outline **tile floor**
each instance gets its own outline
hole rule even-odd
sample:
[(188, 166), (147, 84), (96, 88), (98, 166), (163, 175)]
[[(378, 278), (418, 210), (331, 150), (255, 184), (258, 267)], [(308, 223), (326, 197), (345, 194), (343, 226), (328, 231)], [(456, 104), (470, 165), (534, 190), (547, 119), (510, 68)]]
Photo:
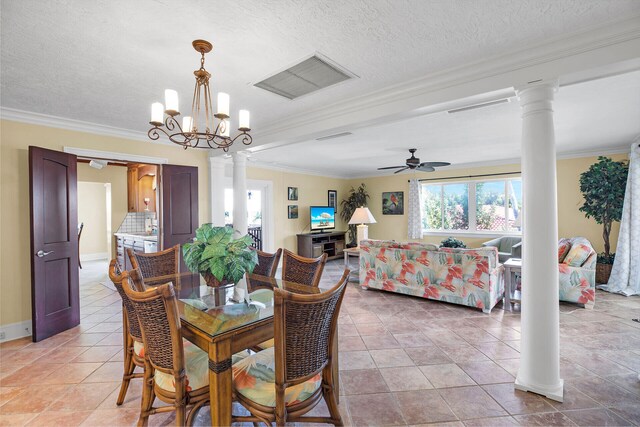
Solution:
[[(513, 381), (518, 369), (520, 340), (520, 317), (518, 313), (506, 313), (498, 305), (489, 316), (474, 309), (377, 291), (364, 291), (354, 283), (349, 283), (340, 318), (341, 411), (346, 425), (413, 425), (434, 424), (452, 426), (547, 425), (640, 425), (640, 324), (630, 320), (640, 317), (640, 297), (628, 298), (598, 291), (594, 311), (561, 303), (561, 375), (565, 382), (565, 402), (561, 404), (536, 395), (514, 391)], [(95, 426), (134, 425), (137, 420), (141, 389), (139, 381), (133, 381), (123, 407), (115, 406), (122, 370), (121, 302), (118, 293), (99, 283), (105, 280), (106, 263), (86, 263), (81, 276), (81, 325), (37, 344), (24, 339), (0, 344), (0, 425)], [(323, 287), (335, 283), (341, 273), (342, 261), (328, 263), (323, 279)], [(173, 425), (173, 415), (163, 414), (150, 417), (150, 425)], [(196, 421), (203, 425), (208, 421), (206, 413), (201, 413)], [(317, 407), (316, 412), (325, 412), (327, 407)]]

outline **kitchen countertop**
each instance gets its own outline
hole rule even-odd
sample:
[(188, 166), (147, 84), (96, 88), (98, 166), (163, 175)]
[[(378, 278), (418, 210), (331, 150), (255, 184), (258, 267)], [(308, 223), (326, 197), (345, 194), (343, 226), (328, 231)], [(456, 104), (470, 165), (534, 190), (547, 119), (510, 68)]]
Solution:
[(135, 239), (140, 239), (148, 241), (157, 241), (158, 239), (158, 235), (150, 235), (141, 233), (135, 234), (137, 233), (125, 233), (117, 232), (113, 234), (118, 237), (129, 237)]

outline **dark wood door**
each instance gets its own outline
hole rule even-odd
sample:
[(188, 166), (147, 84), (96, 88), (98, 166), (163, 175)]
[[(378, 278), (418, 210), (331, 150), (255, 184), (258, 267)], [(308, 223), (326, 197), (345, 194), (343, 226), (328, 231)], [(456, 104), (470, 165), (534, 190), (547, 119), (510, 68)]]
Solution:
[[(189, 166), (162, 165), (161, 171), (162, 199), (161, 227), (162, 237), (162, 250), (167, 249), (177, 244), (181, 245), (190, 241), (194, 238), (198, 223), (198, 168)], [(199, 274), (190, 275), (183, 259), (181, 250), (180, 271), (182, 275), (180, 297), (196, 296), (199, 288)]]
[(32, 313), (33, 327), (33, 342), (41, 340), (78, 325), (80, 320), (79, 301), (78, 238), (77, 189), (77, 160), (75, 155), (29, 146), (31, 237)]

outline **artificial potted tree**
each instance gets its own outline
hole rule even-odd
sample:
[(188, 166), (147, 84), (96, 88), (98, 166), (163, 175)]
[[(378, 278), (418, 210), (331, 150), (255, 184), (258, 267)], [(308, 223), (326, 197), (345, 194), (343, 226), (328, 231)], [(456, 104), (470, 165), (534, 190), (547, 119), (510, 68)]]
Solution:
[(610, 275), (615, 256), (610, 250), (610, 236), (613, 221), (620, 221), (622, 215), (628, 170), (628, 163), (624, 161), (613, 161), (611, 158), (600, 156), (597, 162), (590, 166), (588, 170), (580, 175), (580, 189), (584, 198), (584, 203), (579, 209), (588, 218), (592, 218), (599, 224), (603, 225), (604, 252), (598, 254), (596, 269), (596, 283), (607, 283)]
[[(349, 192), (347, 198), (341, 201), (341, 209), (340, 216), (347, 224), (349, 222), (354, 213), (357, 208), (367, 206), (367, 201), (370, 197), (363, 182), (357, 189), (352, 187)], [(357, 230), (356, 225), (352, 224), (347, 226), (349, 231), (348, 236), (350, 243), (346, 246), (353, 247), (357, 245), (356, 241), (357, 237)]]
[(217, 287), (229, 284), (236, 284), (247, 272), (251, 273), (258, 262), (257, 252), (251, 247), (252, 239), (248, 234), (234, 240), (233, 235), (234, 230), (230, 227), (216, 227), (211, 224), (204, 224), (196, 230), (196, 237), (192, 243), (183, 244), (183, 252), (185, 263), (191, 272), (201, 274), (208, 286)]

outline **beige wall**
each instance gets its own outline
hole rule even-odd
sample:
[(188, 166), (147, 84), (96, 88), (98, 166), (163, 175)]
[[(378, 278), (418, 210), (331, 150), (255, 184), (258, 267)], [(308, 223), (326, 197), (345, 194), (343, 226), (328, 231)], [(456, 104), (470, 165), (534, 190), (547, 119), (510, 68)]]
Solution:
[(83, 224), (83, 228), (79, 246), (80, 255), (91, 255), (104, 254), (104, 258), (109, 257), (107, 233), (107, 190), (105, 183), (85, 182), (79, 181), (77, 186), (78, 196), (78, 222)]
[[(349, 186), (356, 186), (364, 182), (371, 196), (369, 207), (378, 223), (369, 225), (369, 237), (376, 239), (392, 239), (400, 241), (407, 241), (407, 233), (408, 221), (407, 215), (408, 179), (414, 178), (441, 178), (451, 176), (460, 176), (520, 171), (520, 164), (462, 169), (442, 170), (431, 173), (410, 173), (380, 177), (355, 179), (349, 180)], [(597, 161), (597, 156), (558, 160), (557, 165), (558, 189), (558, 224), (560, 237), (583, 236), (589, 239), (599, 253), (603, 251), (602, 228), (592, 219), (588, 219), (578, 210), (583, 201), (579, 186), (579, 178), (581, 173), (587, 170), (589, 166)], [(404, 191), (405, 203), (405, 215), (382, 215), (382, 192)], [(455, 236), (471, 247), (478, 247), (490, 237), (463, 237)], [(611, 234), (611, 248), (615, 251), (619, 229), (619, 223), (614, 223)], [(427, 235), (422, 239), (426, 242), (437, 244), (447, 236), (439, 235)], [(629, 155), (621, 154), (609, 156), (615, 160), (627, 159)]]
[[(64, 146), (167, 158), (171, 164), (198, 166), (199, 170), (199, 218), (201, 223), (210, 221), (209, 206), (208, 153), (204, 150), (186, 150), (169, 145), (123, 139), (2, 120), (0, 124), (0, 164), (1, 168), (0, 205), (0, 325), (29, 320), (31, 316), (30, 240), (28, 166), (28, 146), (33, 145), (61, 151)], [(345, 197), (350, 187), (365, 182), (371, 195), (370, 208), (378, 223), (370, 225), (369, 234), (371, 238), (406, 240), (407, 230), (407, 216), (382, 216), (381, 209), (381, 192), (386, 191), (405, 191), (405, 212), (408, 193), (408, 177), (438, 177), (501, 172), (519, 170), (519, 165), (500, 166), (413, 174), (347, 180), (252, 167), (247, 168), (248, 179), (271, 180), (274, 188), (275, 246), (296, 250), (296, 234), (309, 232), (309, 206), (327, 204), (327, 190), (338, 190), (338, 202)], [(585, 236), (593, 243), (597, 251), (602, 251), (601, 227), (578, 211), (581, 201), (578, 182), (580, 174), (596, 161), (596, 157), (558, 160), (559, 232), (561, 236)], [(104, 178), (99, 171), (80, 165), (78, 175), (80, 181), (111, 182), (114, 195), (112, 226), (115, 231), (126, 211), (126, 176)], [(290, 185), (299, 188), (299, 198), (297, 202), (287, 200), (287, 189)], [(298, 204), (299, 219), (287, 219), (288, 204)], [(464, 238), (469, 247), (477, 247), (486, 238)], [(612, 228), (611, 243), (615, 249), (619, 229), (617, 224)], [(438, 243), (444, 236), (425, 236), (425, 241)], [(338, 218), (337, 230), (346, 230), (346, 225)], [(116, 194), (117, 188), (124, 188), (123, 197)], [(625, 159), (627, 155), (614, 155), (615, 160)], [(116, 207), (121, 199), (123, 207)], [(110, 166), (102, 170), (108, 173)]]
[[(101, 169), (92, 168), (86, 163), (78, 163), (78, 181), (98, 183), (111, 183), (111, 229), (112, 233), (117, 231), (127, 213), (127, 168), (119, 166), (109, 165)], [(111, 239), (109, 243), (111, 250), (111, 258), (115, 257), (113, 241)], [(85, 236), (83, 236), (80, 249), (83, 254), (83, 245)], [(83, 205), (79, 195), (79, 207)], [(79, 215), (79, 221), (83, 220)]]
[(0, 156), (1, 174), (0, 197), (4, 201), (0, 207), (1, 228), (0, 251), (0, 324), (4, 325), (31, 319), (31, 301), (29, 199), (28, 156), (28, 146), (32, 145), (61, 151), (64, 146), (167, 158), (171, 164), (198, 166), (199, 170), (199, 217), (201, 222), (210, 221), (209, 206), (208, 163), (206, 150), (186, 150), (172, 145), (130, 140), (2, 120), (0, 124)]
[[(328, 196), (328, 190), (336, 190), (338, 194), (338, 202), (344, 197), (348, 188), (346, 180), (342, 179), (295, 173), (269, 169), (250, 167), (247, 171), (247, 178), (251, 179), (272, 181), (274, 194), (274, 232), (276, 248), (286, 248), (293, 251), (297, 251), (297, 241), (296, 234), (309, 233), (310, 220), (309, 213), (309, 207), (313, 205), (320, 206), (327, 206)], [(297, 205), (299, 213), (298, 219), (287, 219), (288, 205)], [(298, 187), (298, 201), (289, 201), (287, 198), (288, 187)], [(337, 215), (336, 220), (336, 231), (346, 231), (346, 225)]]

